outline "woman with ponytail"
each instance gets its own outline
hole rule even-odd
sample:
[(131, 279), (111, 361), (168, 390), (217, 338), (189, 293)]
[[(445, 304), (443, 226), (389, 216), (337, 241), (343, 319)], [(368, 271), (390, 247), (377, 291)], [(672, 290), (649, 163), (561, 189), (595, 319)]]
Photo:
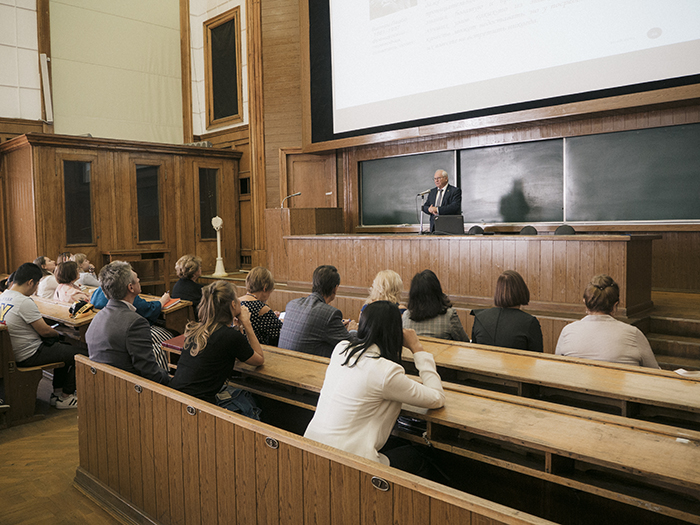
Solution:
[(619, 287), (610, 276), (602, 274), (592, 278), (585, 288), (583, 299), (586, 306), (586, 317), (564, 327), (557, 343), (556, 354), (560, 355), (654, 368), (659, 367), (649, 343), (644, 335), (638, 328), (617, 320), (613, 316), (619, 302)]
[(246, 395), (240, 391), (227, 388), (224, 384), (233, 371), (236, 359), (253, 366), (263, 365), (264, 359), (263, 352), (250, 322), (250, 314), (247, 308), (241, 305), (236, 295), (233, 285), (224, 281), (216, 281), (202, 289), (202, 297), (198, 310), (199, 322), (191, 322), (186, 326), (184, 347), (175, 375), (170, 384), (173, 388), (203, 400), (252, 417), (257, 415), (257, 407), (253, 407), (255, 414), (246, 412), (237, 401), (250, 402)]

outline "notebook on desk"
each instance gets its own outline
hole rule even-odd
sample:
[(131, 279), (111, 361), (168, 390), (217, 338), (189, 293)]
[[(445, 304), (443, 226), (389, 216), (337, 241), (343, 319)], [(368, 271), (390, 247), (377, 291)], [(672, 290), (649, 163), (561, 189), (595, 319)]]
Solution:
[(464, 235), (464, 220), (462, 215), (437, 215), (434, 220), (434, 228), (433, 235)]

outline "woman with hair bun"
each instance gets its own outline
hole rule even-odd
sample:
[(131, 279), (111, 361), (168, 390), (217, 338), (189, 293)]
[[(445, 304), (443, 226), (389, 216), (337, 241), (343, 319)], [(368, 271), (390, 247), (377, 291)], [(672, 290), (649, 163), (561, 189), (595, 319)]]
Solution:
[(172, 298), (179, 298), (193, 302), (193, 308), (195, 319), (198, 319), (198, 308), (202, 295), (202, 284), (197, 283), (197, 279), (201, 276), (202, 270), (201, 266), (202, 260), (200, 257), (191, 254), (187, 254), (179, 258), (175, 265), (176, 273), (179, 279), (174, 285), (170, 294)]
[(619, 287), (611, 277), (602, 274), (593, 277), (586, 287), (583, 296), (587, 315), (582, 319), (565, 326), (560, 335), (556, 349), (556, 354), (561, 355), (655, 368), (659, 367), (649, 343), (644, 335), (638, 328), (615, 319), (611, 316), (616, 310), (619, 300)]
[[(247, 396), (240, 391), (224, 385), (226, 381), (231, 375), (237, 359), (253, 366), (258, 366), (264, 363), (263, 351), (256, 337), (250, 321), (249, 311), (237, 298), (233, 285), (224, 281), (216, 281), (202, 289), (202, 298), (199, 308), (199, 322), (191, 322), (186, 326), (184, 346), (175, 375), (169, 385), (182, 392), (233, 411), (241, 411), (244, 415), (257, 418), (258, 408), (253, 406), (254, 413), (246, 413), (238, 402)], [(232, 324), (245, 331), (245, 336), (236, 328), (231, 327)]]
[(530, 295), (528, 287), (520, 274), (513, 270), (506, 270), (498, 278), (494, 295), (495, 308), (472, 310), (471, 314), (475, 316), (472, 334), (472, 342), (482, 344), (538, 352), (543, 352), (543, 339), (539, 321), (533, 316), (521, 310), (521, 306), (529, 304)]

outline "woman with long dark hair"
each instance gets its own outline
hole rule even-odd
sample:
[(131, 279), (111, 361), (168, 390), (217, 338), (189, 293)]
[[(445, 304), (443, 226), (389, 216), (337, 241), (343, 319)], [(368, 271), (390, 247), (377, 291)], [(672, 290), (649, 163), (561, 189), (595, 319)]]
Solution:
[[(388, 301), (377, 301), (368, 305), (363, 313), (355, 342), (343, 341), (335, 347), (328, 367), (315, 414), (304, 435), (308, 438), (381, 463), (390, 464), (389, 458), (380, 452), (390, 435), (403, 403), (431, 409), (443, 406), (445, 397), (432, 354), (425, 352), (414, 331), (402, 329), (400, 312), (396, 304)], [(409, 378), (401, 365), (402, 345), (413, 352), (414, 363), (420, 374), (422, 384)]]
[(416, 274), (412, 279), (409, 294), (408, 309), (403, 315), (403, 327), (414, 330), (419, 336), (428, 336), (442, 339), (464, 341), (469, 342), (469, 339), (459, 319), (456, 309), (452, 307), (452, 303), (442, 289), (440, 282), (435, 273), (430, 270), (425, 270)]
[[(201, 399), (234, 411), (241, 411), (239, 405), (233, 403), (241, 392), (234, 389), (222, 388), (226, 380), (232, 374), (236, 359), (254, 366), (260, 366), (264, 361), (263, 351), (256, 337), (250, 321), (250, 313), (237, 299), (233, 285), (223, 281), (217, 281), (202, 288), (202, 299), (199, 306), (199, 322), (191, 322), (186, 326), (184, 347), (178, 363), (178, 368), (170, 384), (173, 388)], [(245, 335), (231, 325), (233, 324), (245, 331)], [(251, 415), (242, 410), (244, 415)]]

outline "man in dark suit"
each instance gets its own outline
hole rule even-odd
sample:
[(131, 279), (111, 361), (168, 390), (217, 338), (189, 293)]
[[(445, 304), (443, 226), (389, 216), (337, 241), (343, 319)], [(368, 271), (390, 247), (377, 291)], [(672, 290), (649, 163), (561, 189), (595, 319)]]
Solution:
[(99, 279), (104, 293), (109, 300), (106, 306), (96, 314), (86, 333), (86, 339), (90, 360), (110, 365), (165, 385), (169, 385), (170, 377), (166, 370), (158, 366), (152, 348), (150, 326), (147, 320), (136, 312), (133, 301), (141, 291), (139, 279), (129, 263), (121, 261), (115, 261), (103, 267), (100, 272)]
[(448, 184), (448, 175), (445, 170), (439, 169), (434, 173), (434, 180), (436, 187), (431, 190), (425, 203), (422, 208), (423, 212), (430, 215), (430, 231), (433, 232), (435, 228), (434, 224), (436, 215), (461, 215), (461, 200), (462, 198), (461, 189)]
[(307, 297), (293, 300), (287, 303), (284, 320), (279, 339), (278, 347), (321, 356), (330, 357), (334, 348), (339, 342), (351, 339), (348, 330), (354, 330), (358, 327), (356, 321), (343, 321), (341, 311), (329, 305), (335, 298), (340, 281), (340, 277), (335, 267), (330, 265), (324, 265), (316, 268), (313, 275), (312, 294)]

